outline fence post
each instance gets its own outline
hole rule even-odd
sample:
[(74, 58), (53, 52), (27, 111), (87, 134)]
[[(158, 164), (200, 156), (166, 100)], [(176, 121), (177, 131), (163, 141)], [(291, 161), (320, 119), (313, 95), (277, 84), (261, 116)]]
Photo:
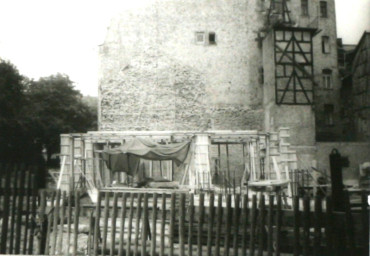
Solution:
[(331, 186), (332, 190), (332, 197), (333, 207), (334, 211), (344, 211), (345, 210), (343, 189), (344, 189), (342, 177), (342, 158), (337, 149), (333, 149), (329, 157), (330, 161)]
[(326, 199), (326, 219), (325, 217), (326, 225), (325, 229), (326, 245), (326, 251), (327, 255), (330, 255), (332, 253), (333, 253), (334, 248), (333, 247), (333, 220), (332, 203), (331, 196), (327, 196)]
[(344, 195), (345, 205), (345, 225), (347, 238), (349, 249), (349, 253), (346, 255), (355, 255), (355, 251), (354, 234), (354, 229), (353, 220), (350, 207), (350, 200), (348, 191), (345, 191)]

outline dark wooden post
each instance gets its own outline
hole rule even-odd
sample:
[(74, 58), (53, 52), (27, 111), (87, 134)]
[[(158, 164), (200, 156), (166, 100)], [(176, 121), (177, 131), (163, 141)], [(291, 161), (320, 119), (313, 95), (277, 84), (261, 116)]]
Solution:
[(331, 153), (329, 158), (330, 160), (330, 166), (331, 182), (332, 194), (333, 210), (336, 211), (344, 211), (345, 210), (343, 188), (344, 188), (343, 184), (342, 175), (342, 158), (337, 149), (333, 149)]

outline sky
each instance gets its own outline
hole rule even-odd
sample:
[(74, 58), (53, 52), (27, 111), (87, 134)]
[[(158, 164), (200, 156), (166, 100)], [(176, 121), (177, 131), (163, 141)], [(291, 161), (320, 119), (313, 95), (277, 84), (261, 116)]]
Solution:
[[(16, 66), (22, 75), (35, 79), (59, 73), (67, 74), (74, 83), (76, 88), (81, 91), (84, 95), (97, 96), (98, 92), (98, 46), (104, 42), (105, 35), (111, 19), (118, 13), (134, 4), (145, 0), (6, 0), (0, 0), (0, 58), (8, 60)], [(337, 32), (345, 44), (356, 44), (365, 30), (370, 31), (370, 0), (336, 0)]]

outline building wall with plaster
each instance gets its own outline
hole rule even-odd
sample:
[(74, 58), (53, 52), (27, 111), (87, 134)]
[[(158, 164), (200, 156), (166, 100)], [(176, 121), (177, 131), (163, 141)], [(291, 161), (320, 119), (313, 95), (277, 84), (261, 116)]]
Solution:
[[(255, 31), (262, 25), (261, 14), (256, 11), (258, 7), (256, 1), (237, 0), (233, 1), (214, 1), (200, 0), (172, 1), (156, 0), (137, 8), (130, 9), (115, 19), (110, 26), (105, 43), (100, 47), (101, 67), (99, 95), (100, 104), (99, 123), (99, 130), (186, 130), (229, 129), (233, 130), (262, 129), (263, 112), (262, 103), (262, 86), (259, 82), (259, 68), (261, 64), (261, 54), (257, 46)], [(206, 38), (205, 43), (196, 43), (196, 32), (204, 32)], [(207, 43), (209, 31), (216, 34), (215, 44)]]
[[(319, 33), (314, 37), (315, 106), (282, 106), (274, 109), (273, 119), (268, 109), (273, 103), (264, 100), (264, 94), (268, 94), (266, 87), (271, 82), (267, 70), (273, 59), (262, 57), (268, 55), (272, 48), (260, 48), (256, 39), (258, 30), (265, 25), (269, 1), (251, 0), (212, 0), (188, 0), (184, 1), (162, 0), (148, 1), (136, 8), (128, 9), (112, 21), (105, 42), (100, 49), (101, 58), (99, 96), (99, 129), (103, 131), (108, 130), (197, 130), (218, 129), (244, 130), (251, 129), (267, 130), (282, 126), (291, 127), (291, 144), (313, 146), (315, 139), (315, 126), (320, 127), (323, 120), (323, 105), (334, 104), (339, 91), (337, 72), (335, 13), (334, 0), (328, 0), (328, 17), (324, 18), (319, 17), (319, 1), (309, 1), (309, 15), (305, 16), (301, 13), (301, 1), (295, 0), (287, 1), (291, 17), (295, 26), (305, 27), (310, 25), (318, 28)], [(322, 90), (322, 71), (325, 67), (332, 70), (333, 90)], [(330, 52), (324, 55), (321, 50), (321, 36), (330, 36)], [(206, 43), (196, 43), (196, 32), (203, 32), (206, 36)], [(207, 44), (207, 35), (211, 32), (215, 33), (215, 44)], [(261, 68), (265, 69), (263, 80), (261, 78)], [(323, 125), (323, 130), (335, 128)], [(335, 113), (339, 108), (334, 107)]]

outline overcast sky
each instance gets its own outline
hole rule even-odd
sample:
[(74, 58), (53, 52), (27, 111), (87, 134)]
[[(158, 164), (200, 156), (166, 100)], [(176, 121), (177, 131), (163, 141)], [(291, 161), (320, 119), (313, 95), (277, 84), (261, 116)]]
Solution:
[[(98, 50), (98, 45), (103, 43), (106, 31), (112, 17), (136, 0), (99, 0), (100, 1), (88, 0), (0, 0), (0, 58), (11, 61), (19, 70), (21, 74), (33, 79), (58, 73), (68, 74), (75, 85), (84, 95), (97, 96)], [(370, 31), (370, 0), (336, 0), (337, 29), (338, 37), (342, 37), (345, 44), (356, 44), (365, 30)]]

